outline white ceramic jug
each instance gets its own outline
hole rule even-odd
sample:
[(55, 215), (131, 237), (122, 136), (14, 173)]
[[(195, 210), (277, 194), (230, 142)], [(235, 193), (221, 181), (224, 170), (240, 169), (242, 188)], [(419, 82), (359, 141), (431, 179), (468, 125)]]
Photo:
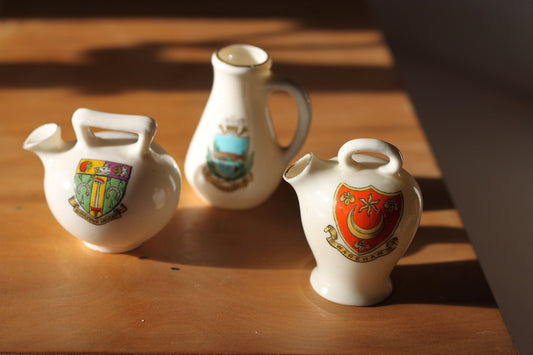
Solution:
[[(300, 206), (302, 226), (317, 264), (311, 275), (310, 282), (315, 291), (328, 300), (342, 304), (363, 306), (379, 303), (389, 296), (392, 290), (390, 274), (396, 264), (406, 251), (418, 227), (422, 209), (422, 196), (416, 180), (402, 168), (403, 160), (398, 148), (381, 140), (364, 138), (349, 141), (340, 148), (337, 158), (325, 161), (309, 153), (285, 171), (284, 178), (296, 190)], [(388, 160), (361, 153), (379, 153), (385, 155)]]
[[(214, 70), (214, 79), (212, 89), (202, 116), (190, 144), (185, 161), (185, 175), (195, 192), (208, 203), (218, 207), (230, 209), (242, 209), (254, 207), (265, 201), (279, 185), (283, 171), (304, 143), (309, 129), (311, 117), (311, 107), (307, 93), (298, 85), (285, 79), (278, 77), (271, 72), (271, 60), (265, 51), (255, 46), (238, 44), (225, 47), (212, 54), (212, 63)], [(275, 134), (268, 108), (268, 93), (275, 90), (286, 91), (293, 95), (297, 104), (299, 115), (297, 128), (292, 143), (287, 147), (280, 147)]]
[[(132, 250), (161, 230), (174, 214), (180, 196), (181, 180), (179, 168), (173, 159), (158, 145), (152, 141), (156, 131), (156, 122), (150, 117), (107, 113), (78, 108), (72, 116), (72, 124), (78, 140), (71, 142), (62, 141), (60, 126), (53, 123), (43, 125), (32, 132), (24, 143), (23, 148), (39, 155), (45, 168), (44, 189), (47, 202), (55, 218), (69, 232), (83, 241), (88, 247), (99, 251), (115, 253)], [(90, 127), (106, 129), (95, 134)]]

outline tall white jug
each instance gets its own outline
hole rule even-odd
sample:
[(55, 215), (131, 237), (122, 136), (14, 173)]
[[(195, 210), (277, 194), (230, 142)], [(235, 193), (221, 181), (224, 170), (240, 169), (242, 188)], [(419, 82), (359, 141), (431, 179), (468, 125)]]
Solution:
[[(298, 84), (274, 75), (271, 71), (271, 59), (263, 49), (251, 45), (235, 44), (220, 49), (212, 55), (214, 78), (212, 89), (204, 111), (189, 147), (185, 162), (185, 175), (195, 192), (204, 200), (217, 207), (232, 209), (244, 209), (257, 206), (270, 197), (279, 184), (285, 168), (304, 143), (309, 129), (311, 118), (311, 107), (307, 93)], [(297, 104), (299, 117), (296, 132), (289, 147), (281, 147), (277, 140), (268, 108), (268, 93), (276, 90), (285, 91), (293, 95)]]

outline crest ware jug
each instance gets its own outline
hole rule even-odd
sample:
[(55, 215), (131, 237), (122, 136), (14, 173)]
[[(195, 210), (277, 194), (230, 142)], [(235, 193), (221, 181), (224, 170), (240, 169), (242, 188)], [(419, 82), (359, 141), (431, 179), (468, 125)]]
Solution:
[[(266, 52), (260, 48), (251, 45), (235, 44), (220, 49), (211, 55), (214, 74), (213, 86), (202, 116), (189, 146), (185, 161), (185, 175), (195, 192), (205, 201), (217, 207), (231, 209), (242, 209), (254, 207), (265, 201), (274, 191), (281, 181), (283, 171), (304, 143), (309, 129), (311, 117), (311, 107), (307, 93), (298, 85), (285, 79), (278, 77), (271, 72), (271, 60)], [(275, 134), (268, 108), (268, 93), (275, 90), (287, 91), (295, 98), (299, 114), (296, 132), (289, 147), (280, 147)]]
[[(422, 196), (416, 180), (402, 168), (402, 156), (396, 147), (381, 140), (365, 138), (348, 141), (339, 150), (338, 157), (327, 161), (321, 160), (310, 152), (285, 171), (284, 179), (292, 185), (298, 195), (303, 229), (317, 264), (311, 274), (310, 281), (314, 290), (324, 298), (340, 304), (364, 306), (379, 303), (389, 296), (392, 290), (390, 274), (397, 262), (407, 249), (419, 225), (422, 207)], [(367, 154), (360, 153), (379, 153), (388, 157), (389, 161)]]
[[(181, 186), (181, 178), (179, 169), (173, 158), (158, 145), (152, 141), (156, 131), (156, 123), (151, 117), (106, 113), (82, 108), (75, 111), (72, 117), (72, 123), (77, 139), (71, 142), (63, 141), (60, 127), (54, 123), (46, 124), (34, 130), (25, 141), (23, 147), (39, 156), (45, 168), (44, 191), (50, 210), (59, 223), (70, 233), (83, 241), (89, 248), (103, 252), (116, 253), (132, 250), (161, 230), (174, 214), (179, 198)], [(94, 134), (91, 127), (105, 129)]]

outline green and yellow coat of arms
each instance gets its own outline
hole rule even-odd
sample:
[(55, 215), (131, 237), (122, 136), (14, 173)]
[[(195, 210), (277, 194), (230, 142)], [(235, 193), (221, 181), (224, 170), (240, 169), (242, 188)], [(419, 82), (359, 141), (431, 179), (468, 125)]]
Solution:
[(126, 188), (131, 174), (132, 167), (128, 165), (104, 160), (85, 159), (81, 159), (77, 166), (74, 181), (75, 188), (74, 195), (68, 200), (76, 213), (85, 220), (96, 225), (102, 225), (120, 217), (128, 209), (121, 203), (126, 192)]

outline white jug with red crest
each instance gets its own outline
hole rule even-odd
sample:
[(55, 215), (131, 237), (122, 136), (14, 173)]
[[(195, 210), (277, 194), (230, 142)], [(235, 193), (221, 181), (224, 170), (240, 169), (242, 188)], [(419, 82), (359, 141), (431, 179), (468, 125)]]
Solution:
[[(292, 185), (296, 192), (299, 200), (303, 229), (317, 264), (311, 274), (310, 281), (314, 290), (324, 298), (340, 304), (364, 306), (379, 303), (388, 297), (392, 290), (390, 274), (396, 264), (406, 251), (419, 225), (422, 208), (422, 197), (420, 189), (414, 178), (402, 168), (403, 159), (398, 149), (389, 143), (376, 139), (363, 138), (347, 142), (339, 150), (338, 157), (325, 161), (309, 153), (287, 169), (283, 178)], [(378, 153), (387, 157), (389, 161), (378, 157), (363, 153)]]
[[(309, 129), (311, 117), (311, 108), (308, 96), (304, 89), (297, 84), (274, 74), (271, 70), (272, 61), (269, 56), (263, 49), (251, 45), (235, 44), (220, 49), (213, 54), (211, 60), (214, 72), (214, 78), (212, 88), (202, 116), (190, 143), (185, 160), (185, 176), (195, 192), (206, 202), (217, 207), (231, 209), (243, 209), (255, 207), (265, 201), (274, 191), (282, 180), (283, 171), (304, 143)], [(279, 145), (268, 108), (268, 98), (270, 91), (286, 91), (294, 97), (298, 110), (298, 123), (292, 142), (286, 148)]]
[[(91, 249), (112, 253), (124, 252), (134, 249), (161, 230), (174, 214), (178, 203), (181, 186), (181, 177), (179, 169), (173, 158), (152, 140), (156, 131), (156, 123), (151, 117), (108, 113), (85, 109), (77, 109), (72, 117), (72, 124), (78, 140), (66, 143), (61, 136), (61, 128), (53, 122), (36, 128), (25, 141), (23, 147), (39, 156), (45, 168), (44, 191), (49, 208), (56, 219), (68, 232), (80, 239)], [(91, 127), (105, 130), (94, 133)]]

